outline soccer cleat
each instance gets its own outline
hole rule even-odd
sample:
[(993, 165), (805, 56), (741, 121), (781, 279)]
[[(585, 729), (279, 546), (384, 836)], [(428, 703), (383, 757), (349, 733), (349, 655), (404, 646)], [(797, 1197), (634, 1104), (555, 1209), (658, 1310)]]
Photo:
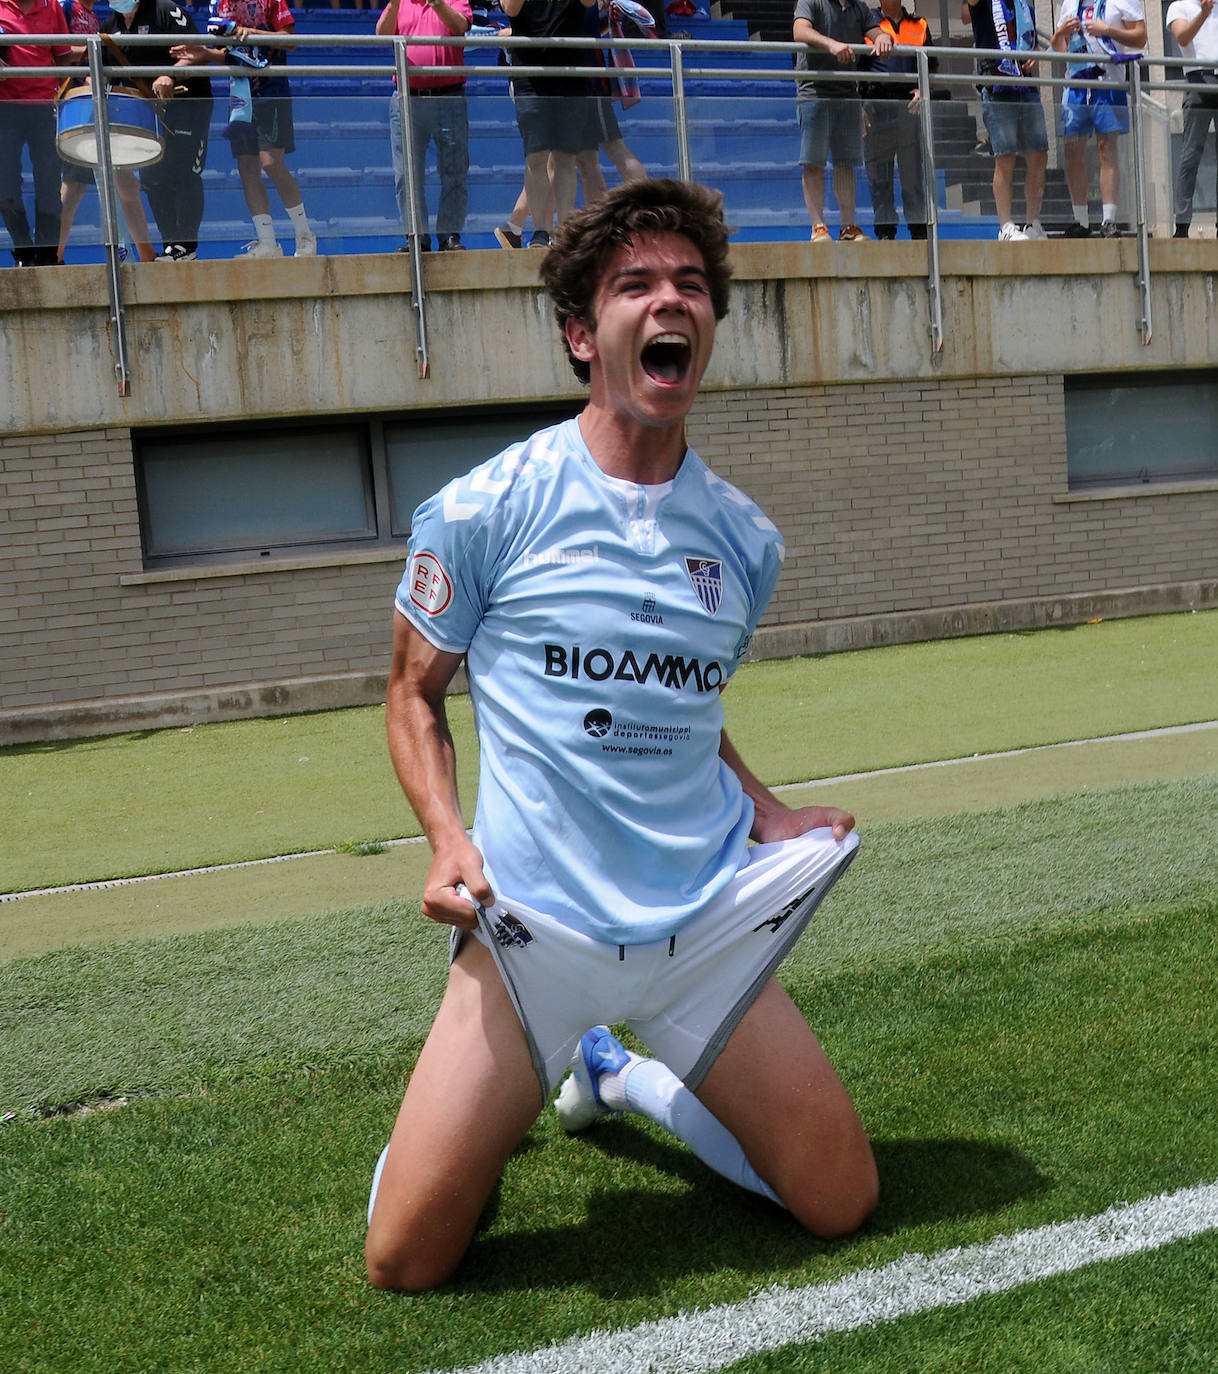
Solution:
[(316, 235), (311, 232), (297, 236), (295, 250), (295, 257), (317, 256), (318, 244)]
[(607, 1026), (599, 1025), (586, 1031), (572, 1060), (572, 1072), (563, 1083), (555, 1103), (556, 1112), (563, 1129), (569, 1133), (581, 1131), (614, 1110), (604, 1103), (599, 1091), (598, 1080), (603, 1073), (616, 1072), (626, 1067), (634, 1058), (612, 1034)]
[(520, 249), (523, 245), (522, 234), (515, 231), (510, 223), (504, 223), (494, 229), (494, 236), (502, 248)]
[(998, 237), (999, 241), (1026, 241), (1027, 237), (1026, 233), (1013, 222), (1009, 221), (1002, 225)]
[(237, 256), (241, 258), (260, 259), (282, 258), (284, 256), (282, 248), (277, 241), (267, 242), (256, 240), (246, 245), (245, 249)]
[(818, 223), (813, 226), (810, 242), (824, 242), (831, 241), (831, 235), (827, 226), (823, 223)]
[(867, 241), (868, 237), (863, 230), (856, 225), (850, 224), (842, 227), (839, 232), (838, 237), (838, 241), (843, 242), (854, 242)]

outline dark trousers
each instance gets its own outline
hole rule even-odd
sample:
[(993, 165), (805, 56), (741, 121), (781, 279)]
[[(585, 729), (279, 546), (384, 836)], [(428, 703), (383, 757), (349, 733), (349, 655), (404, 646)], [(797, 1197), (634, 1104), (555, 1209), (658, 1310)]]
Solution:
[(204, 211), (204, 192), (202, 176), (207, 158), (209, 126), (213, 108), (213, 99), (176, 96), (168, 104), (165, 113), (165, 151), (161, 161), (140, 170), (140, 180), (164, 244), (181, 244), (191, 251), (196, 250)]
[[(60, 162), (56, 147), (56, 108), (51, 102), (0, 99), (0, 214), (11, 238), (14, 258), (19, 265), (49, 265), (56, 263), (60, 221)], [(28, 149), (34, 189), (34, 223), (32, 232), (22, 196), (22, 149)]]
[[(424, 176), (428, 145), (434, 142), (440, 187), (435, 226), (437, 236), (440, 240), (463, 231), (467, 212), (469, 155), (468, 146), (468, 114), (465, 92), (461, 89), (451, 94), (432, 96), (412, 92), (410, 98), (414, 163), (417, 175), (416, 200), (417, 227), (420, 234), (428, 234), (428, 218), (424, 192)], [(400, 101), (395, 93), (390, 102), (390, 139), (395, 181), (395, 193), (404, 227), (409, 231), (405, 161), (400, 118)]]
[(1183, 133), (1179, 168), (1176, 183), (1174, 200), (1175, 222), (1183, 226), (1191, 223), (1197, 175), (1211, 126), (1218, 120), (1218, 86), (1202, 90), (1188, 92), (1184, 98), (1183, 111)]
[(922, 146), (921, 117), (908, 110), (908, 99), (867, 101), (866, 105), (867, 129), (864, 140), (864, 160), (873, 207), (875, 230), (890, 229), (894, 237), (898, 221), (895, 190), (896, 175), (899, 171), (902, 199), (906, 223), (910, 226), (925, 226), (926, 217)]

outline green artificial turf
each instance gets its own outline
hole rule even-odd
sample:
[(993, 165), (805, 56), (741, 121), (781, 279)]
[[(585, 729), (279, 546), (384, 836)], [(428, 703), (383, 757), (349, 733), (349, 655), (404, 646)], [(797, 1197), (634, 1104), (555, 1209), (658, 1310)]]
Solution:
[[(1218, 694), (1212, 665), (1218, 660), (1218, 611), (1117, 621), (1072, 629), (996, 635), (743, 666), (725, 696), (729, 730), (754, 771), (770, 784), (1218, 718)], [(385, 839), (419, 832), (390, 768), (383, 737), (383, 709), (364, 708), (308, 716), (249, 721), (0, 750), (0, 819), (7, 842), (0, 851), (0, 892), (185, 868)], [(467, 815), (472, 815), (477, 762), (468, 697), (450, 703)]]

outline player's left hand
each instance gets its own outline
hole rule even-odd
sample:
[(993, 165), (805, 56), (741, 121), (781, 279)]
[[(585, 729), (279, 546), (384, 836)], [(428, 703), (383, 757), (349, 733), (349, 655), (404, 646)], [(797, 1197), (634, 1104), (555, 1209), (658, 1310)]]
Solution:
[(835, 840), (841, 841), (855, 828), (855, 819), (852, 814), (839, 808), (812, 806), (797, 809), (783, 808), (779, 811), (756, 817), (752, 838), (760, 843), (765, 843), (795, 838), (814, 829), (830, 828)]

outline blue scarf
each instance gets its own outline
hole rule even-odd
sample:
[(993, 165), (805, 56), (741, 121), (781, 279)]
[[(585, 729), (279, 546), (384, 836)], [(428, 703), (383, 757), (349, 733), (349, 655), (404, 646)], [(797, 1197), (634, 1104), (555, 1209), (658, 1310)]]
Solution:
[[(1108, 62), (1124, 62), (1139, 59), (1141, 51), (1121, 48), (1109, 36), (1090, 35), (1081, 30), (1071, 35), (1067, 50), (1072, 53), (1087, 53), (1092, 55), (1092, 61), (1068, 65), (1067, 76), (1078, 76), (1081, 72), (1092, 70), (1098, 66), (1106, 66)], [(1090, 17), (1095, 20), (1104, 20), (1106, 0), (1096, 0)], [(1076, 12), (1081, 20), (1084, 0), (1077, 0)]]
[[(1005, 51), (1034, 51), (1036, 47), (1036, 35), (1035, 18), (1029, 0), (991, 0), (991, 10), (999, 48)], [(1020, 58), (1008, 58), (998, 61), (997, 71), (1010, 76), (1021, 76)], [(1015, 34), (1014, 42), (1011, 36), (1012, 26)], [(997, 87), (993, 89), (1012, 89)]]

